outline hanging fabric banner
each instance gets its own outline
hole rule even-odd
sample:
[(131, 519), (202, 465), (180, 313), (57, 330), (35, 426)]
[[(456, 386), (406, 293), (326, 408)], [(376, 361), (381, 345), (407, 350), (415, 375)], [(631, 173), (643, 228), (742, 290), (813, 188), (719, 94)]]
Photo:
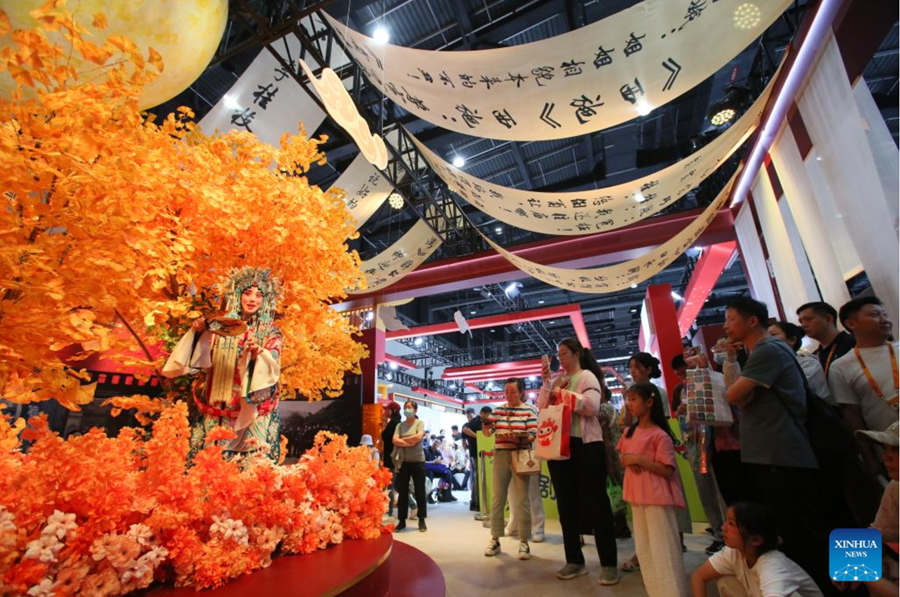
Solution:
[(687, 249), (692, 246), (716, 216), (718, 210), (724, 206), (739, 172), (739, 168), (714, 201), (692, 222), (673, 238), (637, 258), (609, 266), (579, 270), (541, 265), (519, 257), (496, 244), (483, 234), (483, 238), (500, 254), (519, 269), (540, 280), (555, 287), (582, 293), (599, 294), (621, 291), (650, 278), (661, 271), (673, 262)]
[(395, 243), (375, 257), (363, 262), (360, 267), (364, 273), (367, 284), (367, 289), (352, 292), (348, 294), (363, 294), (384, 289), (390, 286), (417, 268), (440, 246), (441, 242), (424, 220), (419, 220), (414, 226)]
[(300, 64), (310, 83), (315, 89), (327, 111), (334, 121), (348, 133), (370, 163), (383, 170), (387, 167), (388, 158), (386, 146), (381, 136), (370, 132), (368, 125), (359, 112), (357, 107), (349, 94), (342, 81), (332, 69), (328, 68), (323, 69), (320, 78), (316, 78), (312, 71), (304, 60), (300, 60)]
[(742, 117), (714, 140), (687, 158), (655, 173), (620, 185), (585, 191), (562, 193), (537, 192), (497, 185), (470, 175), (442, 159), (410, 135), (433, 169), (451, 189), (480, 210), (505, 223), (529, 231), (552, 235), (580, 235), (620, 228), (655, 214), (679, 199), (705, 179), (733, 154), (755, 130), (770, 95), (775, 79), (774, 75), (772, 81)]
[(743, 0), (646, 0), (597, 22), (556, 37), (523, 45), (489, 50), (437, 52), (380, 44), (327, 16), (329, 22), (368, 79), (403, 109), (444, 128), (483, 138), (526, 141), (560, 139), (603, 130), (635, 118), (669, 102), (703, 82), (757, 39), (789, 6), (792, 0), (768, 0), (754, 3)]
[[(289, 71), (283, 67), (270, 51), (263, 49), (232, 87), (215, 106), (199, 123), (202, 131), (209, 135), (217, 131), (242, 130), (251, 132), (263, 142), (278, 146), (284, 133), (296, 133), (298, 122), (302, 122), (307, 134), (311, 136), (325, 119), (325, 114), (314, 101), (292, 77)], [(300, 42), (293, 35), (274, 42), (280, 54), (291, 57), (291, 65), (297, 73), (297, 59), (300, 55)]]
[(354, 221), (357, 229), (370, 219), (388, 197), (393, 190), (392, 186), (367, 160), (363, 154), (359, 154), (350, 165), (331, 186), (332, 189), (341, 189), (345, 192), (344, 202)]

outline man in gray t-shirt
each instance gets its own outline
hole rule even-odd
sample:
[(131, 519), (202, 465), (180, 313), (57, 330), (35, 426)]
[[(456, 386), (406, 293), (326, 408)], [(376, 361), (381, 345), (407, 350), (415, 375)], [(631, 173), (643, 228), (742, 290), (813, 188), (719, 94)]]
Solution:
[[(831, 586), (827, 567), (828, 529), (821, 506), (817, 461), (806, 435), (807, 406), (803, 374), (790, 348), (767, 334), (768, 312), (767, 306), (746, 296), (731, 301), (726, 308), (725, 332), (728, 337), (727, 360), (724, 367), (728, 401), (741, 409), (740, 436), (742, 466), (751, 494), (748, 499), (764, 503), (775, 516), (779, 533), (783, 540), (782, 551), (804, 569), (822, 587)], [(750, 355), (742, 371), (737, 374), (736, 349), (741, 343)]]
[(740, 426), (741, 455), (743, 462), (749, 463), (813, 469), (817, 467), (817, 461), (800, 425), (806, 425), (806, 397), (803, 377), (790, 348), (780, 340), (767, 335), (756, 342), (741, 373), (741, 377), (755, 385), (752, 391), (752, 399), (742, 407)]

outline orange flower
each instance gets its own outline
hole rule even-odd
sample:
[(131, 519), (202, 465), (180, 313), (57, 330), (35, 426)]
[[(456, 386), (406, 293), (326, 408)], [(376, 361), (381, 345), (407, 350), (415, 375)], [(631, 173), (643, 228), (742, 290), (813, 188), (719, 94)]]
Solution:
[(141, 551), (140, 545), (134, 540), (125, 536), (116, 536), (111, 548), (107, 547), (107, 559), (114, 567), (120, 570), (133, 566)]
[(79, 594), (81, 590), (83, 581), (89, 571), (88, 565), (84, 564), (77, 564), (62, 568), (58, 573), (56, 579), (57, 584), (54, 590), (62, 596)]

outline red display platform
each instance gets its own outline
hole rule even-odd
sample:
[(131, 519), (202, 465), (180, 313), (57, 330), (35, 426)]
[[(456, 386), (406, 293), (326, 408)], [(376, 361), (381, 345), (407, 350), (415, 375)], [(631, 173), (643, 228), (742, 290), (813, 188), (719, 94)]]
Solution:
[[(421, 551), (403, 543), (394, 543), (391, 534), (383, 534), (378, 539), (367, 541), (351, 540), (324, 550), (302, 556), (277, 557), (269, 568), (242, 577), (219, 588), (201, 593), (213, 597), (243, 597), (247, 595), (290, 597), (418, 597), (426, 593), (429, 597), (444, 597), (446, 590), (443, 575), (435, 562)], [(190, 587), (179, 588), (159, 587), (144, 592), (146, 597), (197, 597), (197, 591)]]

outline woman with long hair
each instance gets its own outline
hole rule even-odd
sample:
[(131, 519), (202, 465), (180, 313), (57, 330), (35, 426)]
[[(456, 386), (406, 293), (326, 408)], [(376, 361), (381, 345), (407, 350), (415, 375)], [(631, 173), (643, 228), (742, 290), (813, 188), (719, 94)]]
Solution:
[(549, 363), (542, 368), (543, 385), (538, 400), (538, 408), (542, 409), (559, 399), (562, 388), (575, 394), (575, 402), (571, 417), (570, 459), (547, 462), (556, 495), (565, 548), (566, 564), (557, 574), (558, 579), (568, 580), (587, 573), (580, 540), (581, 522), (589, 523), (594, 534), (602, 569), (599, 581), (600, 585), (613, 585), (618, 582), (617, 555), (613, 517), (606, 489), (607, 470), (604, 440), (598, 416), (602, 395), (602, 374), (592, 353), (575, 338), (567, 338), (558, 345), (559, 372), (552, 378)]

